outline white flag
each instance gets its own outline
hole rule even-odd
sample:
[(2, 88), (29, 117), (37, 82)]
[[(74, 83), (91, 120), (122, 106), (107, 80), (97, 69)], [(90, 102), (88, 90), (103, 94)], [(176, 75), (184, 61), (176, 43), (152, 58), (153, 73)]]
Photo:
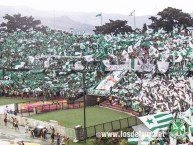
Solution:
[(129, 57), (128, 53), (124, 50), (123, 49), (122, 55), (124, 58), (128, 58)]
[(128, 46), (128, 50), (127, 51), (128, 53), (132, 53), (133, 51), (133, 50), (132, 46)]
[(169, 67), (169, 62), (163, 61), (157, 61), (157, 65), (158, 69), (161, 73), (166, 73)]
[(84, 67), (81, 62), (82, 61), (77, 61), (75, 64), (75, 70), (83, 70), (84, 68)]
[(91, 56), (93, 55), (88, 55), (84, 56), (87, 62), (89, 62), (94, 61), (93, 57)]
[(26, 62), (20, 62), (16, 64), (14, 68), (17, 69), (24, 67), (25, 63)]
[(45, 61), (44, 62), (44, 66), (45, 68), (49, 68), (50, 64), (49, 65), (49, 60)]
[(110, 65), (110, 61), (108, 60), (103, 60), (104, 65), (107, 67), (111, 66)]
[(33, 63), (35, 59), (34, 57), (30, 56), (29, 57), (28, 61), (31, 63)]

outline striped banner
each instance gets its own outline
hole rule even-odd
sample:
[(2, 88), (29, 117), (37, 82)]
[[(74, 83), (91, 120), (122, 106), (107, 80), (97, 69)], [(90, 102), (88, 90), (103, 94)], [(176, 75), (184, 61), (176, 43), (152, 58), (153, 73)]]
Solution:
[(168, 127), (170, 123), (173, 119), (172, 113), (171, 115), (169, 112), (161, 112), (153, 115), (151, 115), (140, 117), (139, 118), (150, 130), (154, 132), (154, 131), (156, 132), (160, 130), (166, 130)]

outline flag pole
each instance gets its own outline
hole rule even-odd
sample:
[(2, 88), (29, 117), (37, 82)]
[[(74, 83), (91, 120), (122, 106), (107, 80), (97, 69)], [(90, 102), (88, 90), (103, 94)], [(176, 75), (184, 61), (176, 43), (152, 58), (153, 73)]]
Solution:
[(54, 12), (53, 16), (54, 14), (54, 31), (55, 29), (55, 8), (53, 14)]
[(101, 14), (101, 27), (102, 25), (102, 12)]
[(135, 16), (135, 9), (134, 11), (134, 29), (136, 29), (136, 25)]

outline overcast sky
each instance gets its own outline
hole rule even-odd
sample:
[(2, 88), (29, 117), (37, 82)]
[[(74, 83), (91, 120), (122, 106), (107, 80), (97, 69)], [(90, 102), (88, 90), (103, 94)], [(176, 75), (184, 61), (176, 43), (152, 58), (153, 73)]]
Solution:
[(36, 9), (43, 10), (67, 11), (69, 12), (73, 11), (77, 12), (81, 11), (82, 12), (92, 12), (101, 13), (99, 12), (107, 13), (111, 13), (128, 14), (133, 11), (135, 10), (135, 14), (138, 16), (145, 15), (154, 15), (161, 11), (165, 8), (170, 7), (168, 6), (175, 8), (182, 9), (183, 12), (192, 13), (193, 11), (193, 7), (192, 9), (193, 4), (193, 0), (0, 0), (0, 5), (9, 6), (29, 6)]

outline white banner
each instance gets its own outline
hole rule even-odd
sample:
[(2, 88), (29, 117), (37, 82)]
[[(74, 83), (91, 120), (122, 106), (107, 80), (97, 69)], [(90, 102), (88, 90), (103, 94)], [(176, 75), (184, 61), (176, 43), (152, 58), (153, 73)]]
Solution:
[(109, 65), (109, 67), (106, 67), (106, 71), (111, 71), (120, 70), (118, 71), (123, 70), (129, 70), (130, 68), (130, 66), (128, 65)]
[(96, 88), (96, 89), (101, 90), (108, 90), (109, 91), (111, 87), (115, 85), (127, 71), (114, 71), (109, 75), (103, 80), (102, 80)]
[(93, 90), (89, 89), (91, 90), (87, 90), (87, 94), (90, 95), (104, 96), (106, 96), (110, 95), (110, 91), (103, 90), (99, 90), (91, 89)]
[(155, 66), (156, 65), (149, 63), (145, 63), (147, 64), (143, 64), (139, 66), (139, 72), (150, 72), (154, 70)]

